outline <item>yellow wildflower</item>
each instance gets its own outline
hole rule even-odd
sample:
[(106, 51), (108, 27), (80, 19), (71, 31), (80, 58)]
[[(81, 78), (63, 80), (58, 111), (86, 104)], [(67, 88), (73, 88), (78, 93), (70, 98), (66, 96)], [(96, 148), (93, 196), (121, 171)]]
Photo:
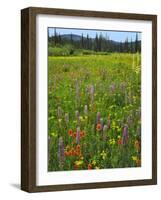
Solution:
[(113, 138), (109, 140), (109, 144), (111, 145), (115, 145), (115, 143), (116, 143), (114, 138)]
[(107, 155), (107, 153), (103, 150), (101, 154), (100, 154), (103, 160), (105, 160)]
[(93, 160), (92, 162), (92, 166), (93, 164), (95, 167), (96, 163), (96, 160)]
[(121, 136), (119, 135), (116, 137), (119, 139), (121, 139)]
[(62, 119), (58, 119), (58, 122), (61, 123)]
[(85, 121), (81, 115), (79, 118), (81, 122)]
[(75, 165), (79, 166), (83, 164), (83, 160), (77, 160), (79, 161), (75, 161)]
[(137, 161), (137, 156), (132, 156), (132, 160), (134, 161)]
[(82, 120), (83, 118), (84, 117), (80, 116), (79, 119)]
[(57, 133), (53, 132), (52, 131), (51, 136), (56, 137), (57, 137)]
[(98, 169), (96, 170), (100, 169), (97, 165), (95, 168), (96, 169)]

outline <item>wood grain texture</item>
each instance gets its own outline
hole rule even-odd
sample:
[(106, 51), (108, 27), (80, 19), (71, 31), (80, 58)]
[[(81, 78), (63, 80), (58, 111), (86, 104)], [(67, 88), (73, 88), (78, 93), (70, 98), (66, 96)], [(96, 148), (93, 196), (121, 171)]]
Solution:
[(31, 13), (29, 8), (21, 11), (21, 189), (27, 191), (32, 191), (36, 184), (36, 43), (35, 36), (36, 27), (35, 23), (36, 17)]
[[(58, 9), (46, 8), (39, 8), (32, 7), (21, 10), (21, 14), (21, 189), (28, 192), (41, 192), (50, 191), (67, 190), (90, 189), (98, 188), (115, 187), (131, 186), (142, 185), (148, 185), (157, 184), (157, 16), (155, 15), (134, 14), (124, 13), (102, 12), (93, 11), (71, 10)], [(77, 184), (59, 185), (37, 186), (36, 183), (36, 17), (38, 14), (71, 16), (88, 17), (107, 18), (118, 19), (141, 20), (147, 20), (152, 22), (152, 90), (152, 134), (152, 179), (144, 180), (139, 180), (107, 182)]]
[(29, 147), (29, 137), (28, 132), (29, 134), (29, 67), (28, 69), (29, 63), (29, 43), (28, 45), (29, 39), (29, 13), (27, 10), (23, 10), (23, 12), (21, 12), (21, 189), (24, 190), (28, 191), (28, 186), (30, 185), (29, 180), (29, 151), (28, 153)]

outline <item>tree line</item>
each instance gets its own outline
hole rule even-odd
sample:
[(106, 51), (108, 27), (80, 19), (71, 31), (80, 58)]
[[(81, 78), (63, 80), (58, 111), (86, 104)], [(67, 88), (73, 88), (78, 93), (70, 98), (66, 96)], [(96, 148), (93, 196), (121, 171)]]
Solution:
[(95, 38), (91, 38), (88, 34), (85, 36), (84, 37), (83, 32), (81, 36), (80, 36), (72, 34), (73, 33), (66, 35), (61, 35), (56, 32), (56, 30), (55, 28), (54, 35), (48, 37), (49, 45), (51, 46), (55, 46), (72, 45), (74, 48), (79, 49), (92, 50), (98, 52), (115, 52), (132, 53), (141, 52), (141, 42), (138, 38), (138, 34), (136, 33), (135, 41), (132, 41), (132, 38), (129, 42), (128, 38), (124, 39), (126, 40), (122, 42), (118, 42), (111, 40), (110, 39), (108, 35), (104, 36), (103, 36), (101, 32), (98, 36), (97, 32)]

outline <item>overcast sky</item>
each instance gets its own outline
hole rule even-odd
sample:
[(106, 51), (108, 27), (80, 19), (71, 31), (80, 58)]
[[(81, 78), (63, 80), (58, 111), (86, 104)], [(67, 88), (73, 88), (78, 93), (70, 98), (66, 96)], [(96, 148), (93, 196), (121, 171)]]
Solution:
[[(138, 39), (141, 40), (141, 34), (140, 32), (133, 32), (119, 31), (97, 30), (78, 29), (61, 28), (56, 28), (57, 35), (58, 34), (62, 35), (65, 34), (72, 34), (70, 33), (82, 36), (82, 33), (86, 38), (87, 34), (92, 38), (95, 38), (96, 34), (100, 35), (100, 33), (105, 37), (109, 36), (110, 40), (119, 41), (125, 41), (125, 40), (127, 37), (129, 41), (135, 41), (136, 35), (138, 33)], [(54, 28), (48, 28), (49, 36), (55, 35), (54, 34)]]

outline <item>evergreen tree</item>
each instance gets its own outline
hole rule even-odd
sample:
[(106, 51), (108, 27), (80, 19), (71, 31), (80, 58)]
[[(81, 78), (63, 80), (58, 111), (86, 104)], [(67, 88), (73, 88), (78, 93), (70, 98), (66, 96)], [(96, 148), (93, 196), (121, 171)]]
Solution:
[(129, 51), (128, 44), (128, 38), (126, 38), (124, 45), (124, 52), (128, 52)]
[(135, 46), (135, 52), (139, 51), (138, 50), (138, 34), (136, 33)]
[(59, 32), (58, 38), (58, 42), (61, 46), (62, 41), (61, 40), (61, 36)]
[(70, 37), (70, 41), (72, 45), (73, 43), (73, 36), (71, 32)]
[(102, 51), (102, 42), (103, 38), (102, 37), (102, 33), (100, 33), (98, 40), (98, 51)]
[(57, 35), (56, 28), (54, 28), (54, 39), (53, 37), (54, 41), (55, 46), (57, 43)]
[(98, 34), (96, 32), (95, 42), (95, 46), (94, 50), (97, 52), (99, 49), (98, 50), (99, 44)]
[(86, 45), (87, 49), (91, 49), (89, 47), (89, 35), (87, 34), (86, 42), (87, 44)]
[(130, 52), (133, 53), (133, 44), (132, 39), (131, 37), (130, 48)]

